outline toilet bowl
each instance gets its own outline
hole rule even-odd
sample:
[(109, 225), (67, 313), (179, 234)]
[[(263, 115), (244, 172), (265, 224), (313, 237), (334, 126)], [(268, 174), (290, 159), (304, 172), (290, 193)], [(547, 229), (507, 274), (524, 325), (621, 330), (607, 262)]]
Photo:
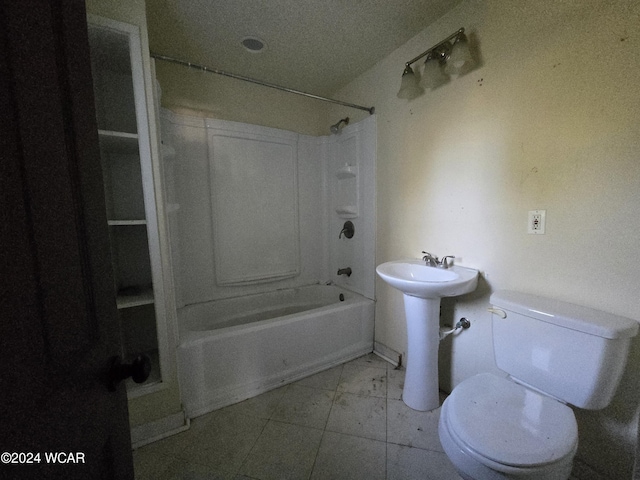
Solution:
[(491, 295), (493, 348), (496, 365), (506, 376), (480, 372), (458, 384), (443, 404), (438, 427), (441, 445), (457, 471), (467, 480), (517, 479), (522, 480), (565, 480), (569, 478), (578, 444), (577, 422), (570, 406), (594, 410), (605, 408), (613, 398), (624, 369), (631, 340), (638, 332), (638, 323), (630, 319), (559, 301), (516, 292), (502, 291)]
[(572, 410), (564, 404), (515, 383), (508, 379), (489, 374), (479, 374), (464, 381), (457, 386), (442, 406), (439, 424), (439, 437), (444, 450), (463, 478), (470, 480), (488, 479), (565, 480), (569, 477), (578, 443), (577, 424)]

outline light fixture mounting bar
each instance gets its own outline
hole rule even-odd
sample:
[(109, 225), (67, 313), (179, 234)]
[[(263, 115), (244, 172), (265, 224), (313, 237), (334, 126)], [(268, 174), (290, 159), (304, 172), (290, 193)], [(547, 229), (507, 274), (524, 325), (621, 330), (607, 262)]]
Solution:
[(450, 35), (446, 38), (414, 58), (404, 64), (407, 67), (424, 57), (442, 45), (464, 33), (464, 29), (463, 27), (458, 30)]
[(267, 87), (319, 100), (366, 111), (373, 115), (375, 112), (375, 107), (367, 107), (321, 96), (265, 82), (259, 80), (225, 71), (215, 68), (201, 65), (177, 59), (163, 55), (152, 53), (149, 55), (155, 59), (164, 61), (192, 68), (206, 72), (224, 76)]

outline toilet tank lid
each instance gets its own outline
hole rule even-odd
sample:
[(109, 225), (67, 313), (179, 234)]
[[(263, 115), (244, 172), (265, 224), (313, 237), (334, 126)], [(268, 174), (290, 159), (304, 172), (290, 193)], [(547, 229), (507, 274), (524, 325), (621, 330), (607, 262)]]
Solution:
[(539, 320), (586, 333), (609, 339), (632, 337), (638, 333), (639, 326), (637, 321), (586, 307), (544, 297), (513, 291), (501, 290), (493, 293), (490, 298), (491, 304), (497, 308), (535, 318)]

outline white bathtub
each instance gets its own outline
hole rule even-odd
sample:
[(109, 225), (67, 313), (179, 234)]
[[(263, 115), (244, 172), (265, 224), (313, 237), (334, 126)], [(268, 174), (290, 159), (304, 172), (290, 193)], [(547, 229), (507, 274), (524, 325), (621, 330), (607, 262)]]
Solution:
[(192, 418), (245, 399), (336, 365), (372, 351), (374, 336), (374, 301), (335, 286), (314, 285), (304, 287), (192, 305), (179, 309), (180, 343), (178, 351), (179, 375), (183, 402), (187, 415)]

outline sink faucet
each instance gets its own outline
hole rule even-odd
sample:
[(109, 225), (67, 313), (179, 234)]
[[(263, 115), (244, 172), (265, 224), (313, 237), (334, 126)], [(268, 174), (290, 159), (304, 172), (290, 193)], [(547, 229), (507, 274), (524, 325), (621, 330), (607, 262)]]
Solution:
[(448, 258), (454, 259), (456, 257), (452, 255), (449, 255), (442, 258), (439, 263), (438, 266), (440, 268), (446, 269), (450, 267), (450, 262), (447, 261)]
[(421, 253), (425, 254), (422, 259), (426, 264), (427, 266), (436, 267), (438, 266), (438, 258), (427, 252), (423, 251)]
[(447, 259), (451, 258), (452, 260), (456, 257), (452, 255), (446, 256), (439, 260), (438, 257), (424, 251), (421, 251), (424, 255), (422, 259), (426, 264), (428, 266), (445, 269), (447, 269), (450, 267), (450, 263)]

